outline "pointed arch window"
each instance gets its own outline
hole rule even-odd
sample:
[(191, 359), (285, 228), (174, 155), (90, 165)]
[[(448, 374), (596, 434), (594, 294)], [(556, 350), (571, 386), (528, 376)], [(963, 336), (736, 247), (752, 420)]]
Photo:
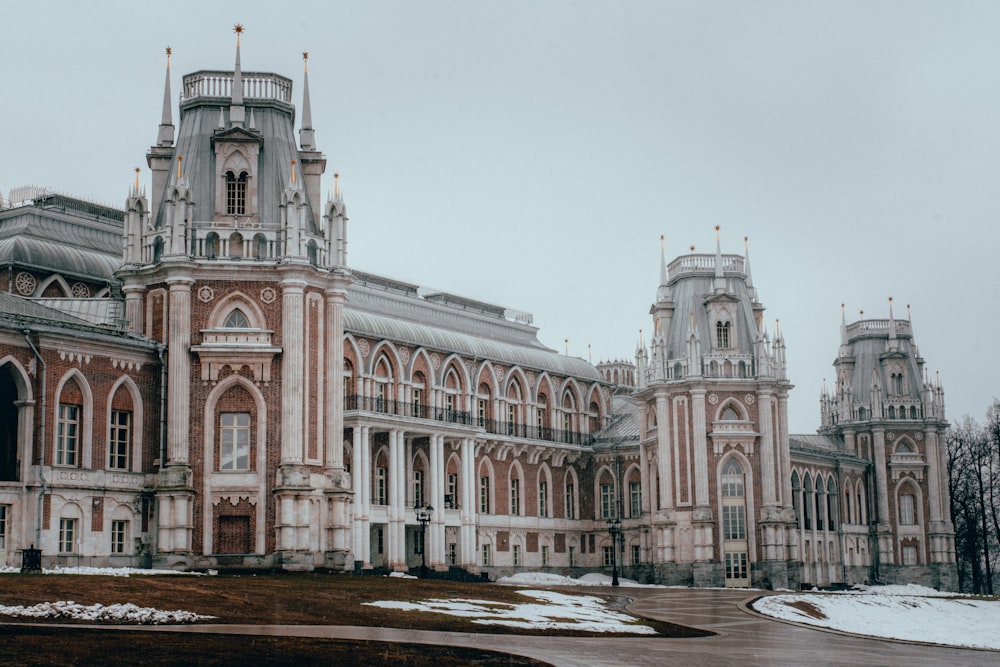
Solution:
[(226, 213), (229, 215), (246, 215), (247, 186), (248, 178), (248, 173), (242, 170), (238, 176), (231, 171), (227, 171), (225, 176), (226, 180)]
[(232, 329), (247, 329), (252, 328), (249, 319), (241, 309), (237, 308), (229, 313), (223, 325), (223, 328)]

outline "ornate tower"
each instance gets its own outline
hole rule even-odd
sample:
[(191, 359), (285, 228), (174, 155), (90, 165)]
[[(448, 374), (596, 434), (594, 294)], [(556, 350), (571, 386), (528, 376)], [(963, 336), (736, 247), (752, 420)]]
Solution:
[(931, 381), (913, 338), (911, 321), (895, 319), (890, 297), (888, 319), (862, 319), (848, 324), (842, 314), (840, 350), (834, 362), (836, 377), (833, 391), (821, 393), (821, 432), (842, 437), (846, 451), (870, 464), (867, 493), (870, 499), (868, 516), (874, 539), (871, 550), (876, 580), (917, 582), (947, 590), (957, 590), (953, 528), (949, 515), (950, 502), (947, 475), (946, 429), (944, 393), (939, 381)]
[(343, 357), (343, 309), (351, 276), (346, 267), (346, 211), (339, 191), (321, 208), (320, 190), (327, 159), (316, 150), (306, 74), (300, 146), (296, 147), (291, 80), (276, 74), (242, 71), (240, 55), (242, 26), (238, 26), (234, 71), (198, 71), (183, 78), (176, 145), (171, 115), (169, 50), (163, 114), (156, 145), (146, 155), (154, 178), (150, 207), (136, 190), (129, 198), (124, 267), (117, 273), (125, 288), (129, 327), (166, 345), (166, 419), (157, 485), (157, 539), (154, 559), (161, 565), (180, 567), (212, 566), (219, 563), (299, 569), (343, 564), (348, 544), (350, 485), (343, 459), (343, 406), (340, 397)]
[(788, 483), (789, 463), (787, 399), (791, 386), (785, 374), (784, 342), (778, 329), (772, 339), (762, 328), (763, 310), (752, 284), (748, 257), (722, 254), (717, 231), (716, 253), (682, 255), (666, 266), (661, 255), (661, 276), (656, 301), (651, 308), (654, 334), (647, 350), (641, 346), (637, 358), (640, 411), (640, 448), (651, 491), (647, 499), (653, 518), (656, 577), (660, 582), (742, 586), (768, 581), (779, 587), (787, 585), (791, 557), (789, 528), (795, 520)]

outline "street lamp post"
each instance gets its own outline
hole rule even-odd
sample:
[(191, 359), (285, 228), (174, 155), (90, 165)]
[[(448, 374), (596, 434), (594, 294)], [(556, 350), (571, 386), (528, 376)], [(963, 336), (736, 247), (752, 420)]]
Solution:
[(612, 542), (612, 586), (619, 586), (617, 563), (617, 545), (622, 533), (622, 526), (619, 518), (611, 519), (607, 519), (607, 526)]
[(421, 577), (426, 578), (427, 574), (426, 551), (426, 528), (432, 517), (434, 509), (430, 504), (423, 506), (416, 506), (414, 509), (417, 519), (421, 527), (421, 554), (422, 558), (421, 571)]

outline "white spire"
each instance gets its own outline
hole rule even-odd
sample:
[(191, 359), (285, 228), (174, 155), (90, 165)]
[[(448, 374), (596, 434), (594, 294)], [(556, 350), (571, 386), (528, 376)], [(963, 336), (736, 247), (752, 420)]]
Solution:
[(308, 77), (308, 52), (303, 52), (304, 69), (303, 90), (302, 117), (300, 133), (300, 146), (301, 150), (305, 150), (312, 151), (316, 150), (314, 131), (312, 124)]
[(161, 121), (158, 132), (157, 145), (162, 146), (171, 146), (174, 141), (174, 127), (172, 123), (170, 76), (170, 57), (173, 51), (169, 46), (166, 48), (167, 62), (164, 91), (163, 106)]
[(245, 110), (243, 106), (243, 91), (240, 55), (240, 39), (244, 29), (241, 24), (234, 25), (234, 31), (237, 35), (237, 43), (235, 64), (232, 88), (232, 96), (230, 110), (230, 122), (233, 127), (242, 127), (245, 120)]

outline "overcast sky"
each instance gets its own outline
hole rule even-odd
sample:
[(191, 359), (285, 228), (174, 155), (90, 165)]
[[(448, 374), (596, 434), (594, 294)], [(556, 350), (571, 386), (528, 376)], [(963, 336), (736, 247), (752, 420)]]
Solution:
[(749, 236), (753, 275), (770, 329), (778, 318), (787, 343), (792, 432), (813, 432), (819, 424), (819, 392), (837, 352), (842, 302), (849, 317), (887, 317), (889, 295), (900, 318), (911, 303), (916, 342), (932, 373), (939, 369), (952, 421), (968, 413), (979, 420), (998, 391), (1000, 292), (996, 269), (1000, 230), (1000, 2), (536, 2), (186, 2), (0, 2), (0, 82), (0, 193), (27, 183), (122, 207), (137, 165), (148, 183), (145, 154), (157, 137), (167, 45), (172, 47), (174, 115), (181, 75), (201, 69), (233, 69), (236, 22), (244, 24), (243, 70), (277, 72), (294, 78), (296, 106), (301, 103), (302, 51), (309, 51), (312, 111), (317, 143), (328, 159), (326, 190), (339, 171), (349, 214), (350, 266), (533, 313), (544, 344), (593, 361), (633, 357), (640, 328), (647, 332), (659, 274), (659, 235), (665, 234), (667, 256), (714, 249), (714, 225), (721, 225), (723, 252), (743, 253), (743, 236)]

